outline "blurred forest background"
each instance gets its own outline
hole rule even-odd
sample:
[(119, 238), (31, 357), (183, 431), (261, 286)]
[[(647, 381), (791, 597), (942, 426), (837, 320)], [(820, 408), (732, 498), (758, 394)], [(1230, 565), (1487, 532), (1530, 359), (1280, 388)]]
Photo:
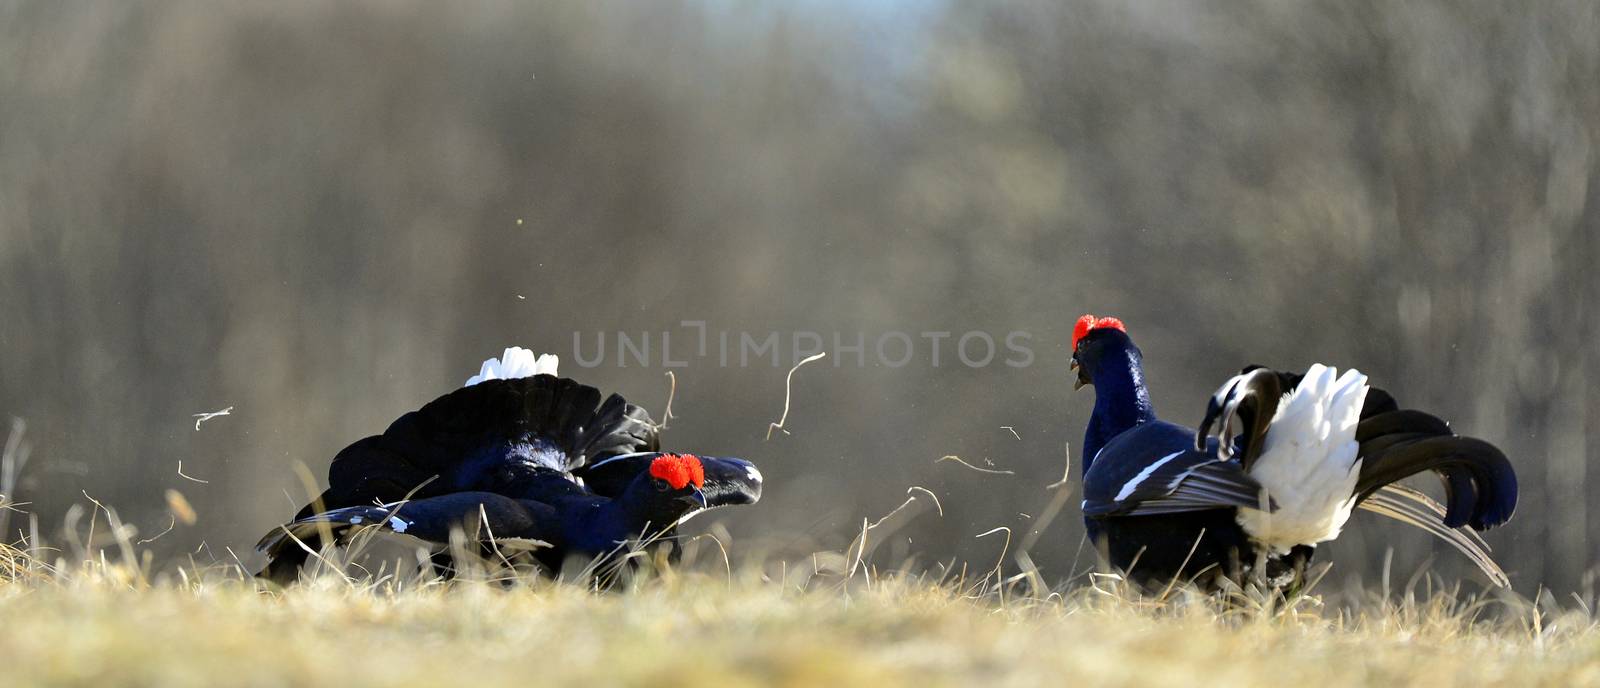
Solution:
[[(1066, 365), (1072, 320), (1083, 312), (1122, 316), (1144, 351), (1157, 406), (1170, 420), (1196, 422), (1212, 389), (1246, 363), (1358, 365), (1402, 399), (1506, 449), (1525, 489), (1517, 519), (1488, 538), (1520, 589), (1582, 587), (1600, 541), (1588, 455), (1600, 445), (1600, 276), (1600, 7), (1591, 2), (932, 2), (291, 2), (7, 3), (0, 7), (0, 416), (25, 419), (31, 456), (14, 491), (55, 539), (67, 507), (92, 495), (153, 536), (169, 523), (164, 491), (181, 490), (201, 516), (149, 545), (164, 556), (245, 551), (305, 497), (296, 461), (320, 478), (334, 452), (458, 384), (508, 344), (571, 356), (574, 332), (662, 332), (702, 319), (713, 332), (1029, 331), (1032, 367), (913, 364), (898, 368), (828, 358), (797, 372), (787, 434), (762, 439), (781, 411), (788, 364), (722, 367), (703, 359), (679, 370), (672, 447), (757, 460), (769, 480), (761, 505), (718, 513), (744, 553), (842, 549), (862, 524), (899, 505), (912, 484), (938, 493), (945, 513), (924, 512), (894, 534), (878, 557), (992, 564), (1004, 543), (988, 529), (1034, 530), (1063, 468), (1063, 444), (1079, 445), (1092, 395), (1072, 392)], [(1330, 550), (1336, 579), (1376, 575), (1390, 546), (1400, 574), (1424, 567), (1479, 580), (1457, 554), (1365, 513)], [(568, 362), (564, 372), (660, 412), (668, 392), (663, 368), (608, 364), (585, 371)], [(1049, 579), (1068, 575), (1082, 534), (1075, 494), (1031, 549)], [(936, 459), (950, 454), (1011, 474), (987, 474)], [(195, 430), (193, 413), (234, 408)]]

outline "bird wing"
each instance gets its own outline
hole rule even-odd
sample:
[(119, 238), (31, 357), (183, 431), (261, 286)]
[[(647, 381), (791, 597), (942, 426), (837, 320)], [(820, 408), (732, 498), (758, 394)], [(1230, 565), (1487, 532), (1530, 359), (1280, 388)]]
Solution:
[[(753, 463), (740, 458), (697, 456), (703, 465), (705, 480), (702, 490), (709, 508), (756, 503), (761, 496), (763, 476)], [(651, 463), (660, 453), (652, 451), (616, 455), (592, 462), (573, 471), (573, 475), (582, 479), (588, 489), (598, 495), (610, 497), (619, 496), (636, 476), (648, 470)]]
[(375, 527), (385, 531), (409, 535), (433, 543), (449, 543), (451, 530), (460, 529), (475, 541), (508, 540), (547, 543), (557, 532), (557, 513), (554, 507), (529, 500), (518, 500), (487, 492), (463, 492), (436, 497), (378, 505), (347, 507), (314, 514), (281, 527), (268, 534), (257, 545), (257, 549), (275, 558), (288, 550), (301, 548), (308, 541), (320, 541), (331, 534), (335, 542), (347, 541), (353, 529)]
[[(1214, 444), (1208, 446), (1209, 451), (1196, 450), (1190, 444), (1193, 431), (1169, 423), (1155, 422), (1141, 425), (1116, 437), (1093, 460), (1084, 481), (1084, 514), (1090, 517), (1150, 515), (1235, 507), (1262, 508), (1264, 496), (1260, 485), (1245, 472), (1238, 461), (1216, 457)], [(1265, 505), (1269, 510), (1274, 507), (1269, 501)]]

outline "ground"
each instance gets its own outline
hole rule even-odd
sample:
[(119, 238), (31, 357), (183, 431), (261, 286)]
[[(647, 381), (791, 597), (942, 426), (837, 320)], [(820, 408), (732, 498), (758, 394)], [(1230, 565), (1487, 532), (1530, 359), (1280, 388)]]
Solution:
[(0, 658), (12, 685), (310, 686), (489, 685), (779, 685), (1192, 686), (1200, 683), (1230, 686), (1600, 684), (1600, 641), (1590, 615), (1570, 603), (1566, 612), (1503, 595), (1479, 600), (1458, 592), (1396, 603), (1372, 599), (1338, 608), (1313, 594), (1283, 604), (1247, 594), (1225, 601), (1178, 589), (1159, 599), (1122, 590), (1112, 579), (1089, 580), (1057, 592), (1010, 586), (887, 575), (808, 580), (803, 586), (753, 569), (742, 573), (666, 572), (609, 593), (535, 580), (500, 583), (323, 577), (290, 590), (265, 590), (237, 575), (214, 570), (153, 577), (98, 560), (70, 566), (25, 567), (0, 586)]

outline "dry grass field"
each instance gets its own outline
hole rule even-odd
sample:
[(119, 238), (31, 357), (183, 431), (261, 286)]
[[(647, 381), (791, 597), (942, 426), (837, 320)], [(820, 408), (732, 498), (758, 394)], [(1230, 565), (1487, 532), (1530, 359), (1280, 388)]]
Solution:
[(8, 580), (0, 585), (0, 654), (10, 685), (310, 686), (391, 685), (873, 685), (1307, 686), (1312, 685), (1572, 685), (1600, 683), (1600, 638), (1583, 600), (1529, 602), (1510, 596), (1487, 599), (1456, 592), (1336, 601), (1313, 594), (1279, 602), (1242, 592), (1222, 600), (1178, 588), (1159, 598), (1135, 594), (1100, 576), (1054, 592), (1022, 581), (931, 579), (892, 573), (785, 580), (782, 567), (751, 567), (731, 575), (695, 565), (657, 571), (607, 593), (533, 579), (440, 581), (418, 576), (321, 577), (289, 591), (264, 591), (233, 568), (180, 569), (154, 577), (115, 562), (122, 555), (113, 549), (102, 557), (47, 565), (12, 550)]

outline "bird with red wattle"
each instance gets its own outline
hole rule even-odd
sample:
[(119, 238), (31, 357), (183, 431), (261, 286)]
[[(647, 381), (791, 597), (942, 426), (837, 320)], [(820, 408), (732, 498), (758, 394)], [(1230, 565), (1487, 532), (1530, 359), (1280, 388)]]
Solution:
[[(529, 554), (544, 572), (557, 573), (571, 560), (587, 566), (612, 557), (641, 542), (668, 542), (679, 524), (706, 509), (757, 502), (763, 477), (753, 464), (742, 459), (660, 452), (658, 428), (645, 411), (613, 393), (602, 402), (599, 390), (557, 375), (557, 357), (511, 347), (500, 359), (491, 359), (464, 386), (398, 418), (384, 433), (357, 441), (338, 453), (329, 468), (329, 488), (285, 525), (270, 531), (257, 546), (270, 560), (258, 576), (284, 585), (296, 581), (307, 559), (326, 545), (345, 545), (358, 530), (372, 528), (413, 537), (436, 546), (448, 545), (453, 530), (463, 533), (487, 555), (515, 551)], [(447, 551), (434, 559), (448, 570)]]
[[(1164, 586), (1175, 580), (1214, 587), (1222, 577), (1236, 582), (1255, 580), (1277, 588), (1300, 581), (1317, 544), (1335, 539), (1357, 507), (1419, 527), (1465, 553), (1497, 586), (1509, 584), (1478, 532), (1503, 524), (1512, 516), (1517, 500), (1517, 478), (1504, 453), (1486, 441), (1456, 435), (1443, 420), (1422, 411), (1401, 408), (1390, 394), (1369, 384), (1363, 373), (1316, 364), (1300, 375), (1251, 366), (1223, 384), (1211, 398), (1199, 429), (1172, 424), (1157, 417), (1144, 374), (1142, 354), (1121, 320), (1084, 315), (1075, 324), (1071, 362), (1076, 387), (1093, 386), (1096, 398), (1084, 438), (1083, 509), (1087, 530), (1105, 562), (1138, 584)], [(1397, 482), (1428, 470), (1438, 475), (1445, 487), (1445, 505)]]

